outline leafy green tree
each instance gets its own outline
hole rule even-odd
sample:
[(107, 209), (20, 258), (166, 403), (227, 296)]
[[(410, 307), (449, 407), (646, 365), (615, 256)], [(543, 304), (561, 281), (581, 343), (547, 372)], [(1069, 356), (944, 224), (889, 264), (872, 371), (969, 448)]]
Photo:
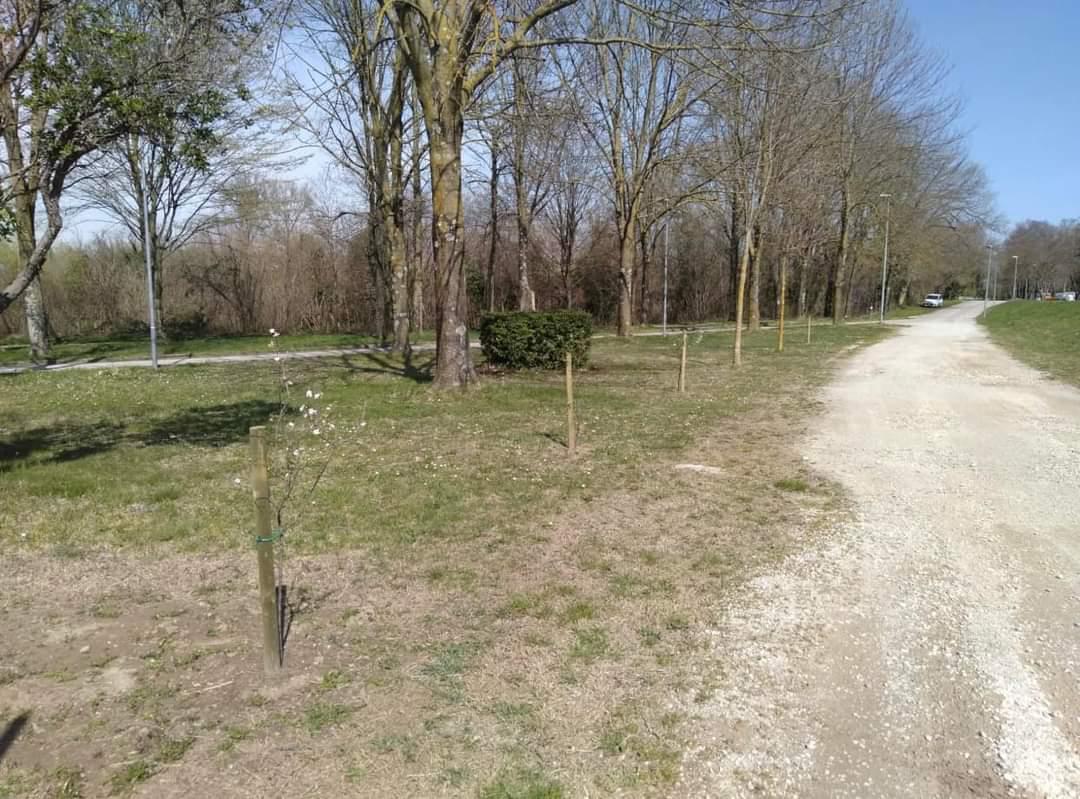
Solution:
[[(133, 135), (153, 136), (178, 127), (192, 131), (187, 156), (197, 160), (214, 139), (213, 124), (225, 110), (225, 99), (219, 87), (191, 79), (190, 63), (223, 33), (243, 37), (268, 20), (264, 8), (243, 0), (211, 0), (150, 2), (115, 0), (15, 0), (0, 22), (15, 33), (0, 43), (0, 132), (6, 152), (5, 173), (0, 181), (0, 202), (11, 211), (20, 256), (16, 275), (0, 291), (0, 314), (26, 292), (32, 356), (39, 361), (48, 357), (47, 323), (36, 280), (64, 223), (61, 200), (72, 178), (90, 157)], [(169, 48), (156, 47), (150, 32), (157, 28), (171, 31)], [(37, 229), (39, 204), (45, 212), (43, 229)]]

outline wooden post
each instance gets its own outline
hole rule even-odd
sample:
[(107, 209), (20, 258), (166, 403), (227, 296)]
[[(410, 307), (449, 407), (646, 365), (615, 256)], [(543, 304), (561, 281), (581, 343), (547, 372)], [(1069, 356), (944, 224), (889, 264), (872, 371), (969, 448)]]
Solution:
[(266, 427), (256, 426), (249, 429), (252, 468), (251, 476), (255, 507), (255, 525), (262, 642), (264, 670), (268, 676), (278, 673), (282, 669), (281, 644), (277, 606), (276, 581), (274, 561), (274, 541), (272, 531), (272, 510), (270, 500)]
[(565, 355), (565, 383), (567, 410), (567, 425), (568, 429), (567, 440), (568, 450), (570, 455), (574, 455), (576, 451), (576, 427), (574, 410), (573, 391), (573, 359), (571, 351), (567, 351)]
[(811, 344), (811, 332), (812, 314), (811, 310), (807, 307), (807, 344)]
[(679, 393), (685, 393), (686, 387), (686, 369), (687, 347), (687, 332), (684, 329), (682, 339), (681, 357), (678, 381), (678, 389)]

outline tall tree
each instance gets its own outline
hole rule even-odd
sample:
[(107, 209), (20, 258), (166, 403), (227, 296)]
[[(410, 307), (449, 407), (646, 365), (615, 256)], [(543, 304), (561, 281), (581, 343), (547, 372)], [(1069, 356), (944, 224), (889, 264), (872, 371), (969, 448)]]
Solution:
[(410, 345), (410, 303), (406, 223), (404, 214), (409, 172), (404, 160), (408, 125), (410, 83), (402, 49), (396, 47), (391, 26), (379, 0), (308, 0), (302, 25), (305, 33), (304, 46), (296, 48), (295, 61), (306, 68), (306, 74), (293, 77), (293, 90), (304, 97), (303, 119), (306, 130), (341, 166), (360, 180), (367, 198), (369, 238), (368, 258), (378, 282), (381, 309), (380, 336), (394, 352), (404, 352)]
[[(63, 225), (61, 201), (71, 175), (87, 157), (135, 133), (152, 133), (181, 121), (194, 127), (208, 127), (221, 111), (219, 92), (185, 80), (187, 60), (217, 31), (245, 32), (262, 20), (260, 8), (221, 0), (152, 3), (70, 2), (16, 4), (9, 10), (12, 35), (0, 40), (0, 124), (6, 157), (0, 198), (11, 211), (19, 247), (19, 266), (14, 278), (0, 292), (0, 314), (34, 284)], [(172, 31), (171, 48), (151, 53), (147, 36), (148, 20), (157, 20)], [(31, 323), (32, 355), (39, 360), (48, 357), (49, 343), (43, 317)], [(39, 202), (45, 212), (45, 229), (39, 232), (35, 217)]]
[(462, 194), (462, 150), (466, 110), (483, 83), (517, 50), (549, 44), (532, 34), (543, 20), (574, 4), (575, 0), (543, 0), (528, 10), (514, 9), (505, 14), (491, 0), (384, 0), (383, 7), (393, 24), (398, 44), (408, 64), (422, 111), (428, 141), (432, 204), (432, 241), (436, 279), (437, 347), (434, 384), (442, 388), (465, 386), (476, 381), (469, 345)]
[(583, 105), (585, 128), (601, 157), (605, 168), (619, 243), (618, 269), (619, 281), (618, 336), (629, 335), (633, 319), (635, 255), (639, 242), (638, 232), (648, 187), (658, 172), (679, 155), (682, 120), (699, 98), (703, 87), (693, 78), (693, 67), (678, 55), (692, 28), (685, 21), (665, 13), (666, 3), (654, 2), (633, 6), (594, 0), (584, 21), (588, 37), (609, 42), (589, 50), (589, 72), (577, 68), (574, 74), (584, 76), (595, 88), (587, 93)]

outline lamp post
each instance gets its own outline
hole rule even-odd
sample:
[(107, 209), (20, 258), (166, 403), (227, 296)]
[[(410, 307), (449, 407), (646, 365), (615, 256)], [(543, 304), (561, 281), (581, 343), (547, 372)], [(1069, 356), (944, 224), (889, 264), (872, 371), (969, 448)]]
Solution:
[(990, 279), (992, 260), (994, 249), (993, 245), (986, 245), (988, 256), (986, 276), (984, 288), (984, 300), (983, 315), (987, 312), (990, 290)]
[(879, 312), (879, 324), (884, 322), (886, 296), (887, 274), (887, 266), (889, 237), (891, 202), (891, 194), (883, 193), (878, 196), (886, 200), (886, 209), (885, 232), (882, 267), (881, 302)]
[(157, 345), (157, 321), (156, 317), (154, 275), (152, 256), (152, 243), (150, 239), (149, 216), (149, 199), (147, 191), (147, 183), (144, 172), (140, 168), (138, 176), (142, 198), (143, 224), (143, 247), (144, 251), (148, 305), (149, 332), (152, 366), (156, 371), (159, 367)]
[(1014, 263), (1014, 276), (1012, 294), (1012, 298), (1014, 301), (1017, 297), (1017, 290), (1018, 268), (1018, 256), (1012, 256)]

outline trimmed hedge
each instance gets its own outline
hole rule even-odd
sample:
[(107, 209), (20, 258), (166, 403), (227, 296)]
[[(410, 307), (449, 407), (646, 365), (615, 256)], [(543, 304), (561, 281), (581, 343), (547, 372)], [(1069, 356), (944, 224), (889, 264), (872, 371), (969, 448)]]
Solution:
[(550, 312), (504, 312), (483, 314), (480, 325), (480, 339), (484, 355), (489, 363), (513, 369), (539, 368), (550, 369), (560, 368), (564, 362), (564, 354), (569, 350), (573, 355), (575, 366), (584, 366), (587, 361), (592, 332), (590, 315), (583, 311), (562, 310)]

